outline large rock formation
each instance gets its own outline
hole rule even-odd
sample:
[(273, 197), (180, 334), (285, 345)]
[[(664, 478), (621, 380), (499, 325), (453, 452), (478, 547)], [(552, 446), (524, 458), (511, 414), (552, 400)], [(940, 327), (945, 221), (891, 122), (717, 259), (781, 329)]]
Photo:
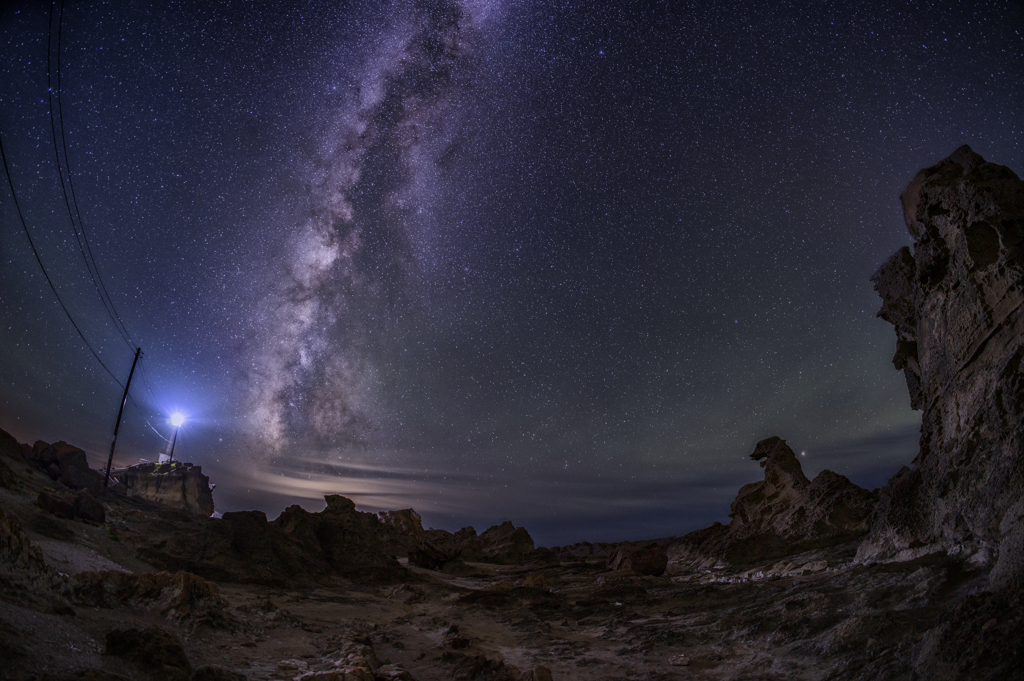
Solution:
[(758, 442), (750, 457), (764, 468), (765, 480), (742, 486), (731, 506), (729, 526), (717, 525), (684, 536), (669, 552), (673, 563), (713, 563), (720, 559), (733, 564), (742, 564), (779, 557), (800, 551), (836, 545), (865, 535), (868, 530), (868, 520), (876, 502), (875, 494), (855, 485), (843, 476), (827, 470), (819, 473), (812, 482), (804, 474), (794, 453), (782, 438), (772, 437)]
[(320, 513), (311, 513), (296, 505), (288, 508), (275, 520), (269, 521), (263, 511), (224, 512), (222, 519), (183, 517), (176, 519), (169, 517), (150, 523), (137, 522), (122, 534), (125, 542), (135, 545), (139, 558), (160, 569), (172, 571), (185, 570), (210, 580), (285, 586), (313, 583), (324, 577), (337, 576), (376, 580), (393, 580), (405, 573), (388, 549), (389, 530), (375, 514), (356, 511), (352, 501), (342, 496), (330, 495), (325, 498), (328, 506)]
[[(62, 441), (50, 444), (39, 440), (30, 450), (26, 447), (22, 449), (29, 461), (39, 467), (53, 479), (74, 490), (85, 490), (97, 497), (103, 493), (103, 474), (90, 468), (85, 452), (79, 448)], [(9, 434), (3, 433), (9, 438)]]
[(454, 537), (465, 560), (499, 563), (520, 563), (527, 559), (535, 550), (534, 542), (525, 527), (515, 527), (511, 521), (505, 521), (498, 525), (492, 526), (479, 535), (470, 527), (463, 528), (455, 533)]
[(928, 552), (945, 551), (963, 556), (979, 567), (994, 565), (993, 580), (1006, 581), (1020, 573), (1024, 548), (1024, 423), (1024, 375), (1021, 371), (1024, 339), (1024, 184), (1009, 168), (987, 162), (965, 145), (936, 165), (919, 172), (901, 196), (906, 224), (915, 241), (913, 251), (903, 247), (872, 278), (883, 301), (879, 316), (894, 325), (897, 339), (894, 366), (905, 371), (912, 407), (923, 410), (920, 450), (911, 467), (901, 470), (882, 491), (881, 503), (868, 540), (858, 553), (861, 559), (911, 558)]
[(194, 466), (190, 463), (174, 461), (170, 462), (141, 464), (117, 471), (116, 478), (127, 487), (128, 496), (138, 497), (184, 511), (206, 516), (212, 515), (215, 509), (209, 478), (203, 474), (200, 466)]

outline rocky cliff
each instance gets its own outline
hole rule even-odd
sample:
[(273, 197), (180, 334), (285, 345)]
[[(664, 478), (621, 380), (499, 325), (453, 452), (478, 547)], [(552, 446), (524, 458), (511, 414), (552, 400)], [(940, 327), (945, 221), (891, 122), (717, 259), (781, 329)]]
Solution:
[(194, 466), (190, 463), (174, 461), (170, 462), (141, 464), (117, 471), (115, 477), (126, 486), (128, 495), (160, 503), (169, 507), (200, 515), (211, 516), (215, 509), (209, 478), (203, 474), (200, 466)]
[(995, 583), (1020, 574), (1024, 544), (1024, 423), (1024, 377), (1021, 372), (1024, 339), (1024, 183), (1008, 168), (988, 162), (965, 145), (941, 162), (918, 173), (901, 197), (907, 227), (915, 246), (899, 250), (872, 278), (883, 301), (879, 316), (894, 325), (897, 341), (894, 363), (906, 376), (912, 407), (923, 410), (920, 449), (912, 468), (903, 468), (883, 490), (870, 535), (857, 556), (862, 560), (907, 559), (938, 551), (961, 555), (976, 567), (994, 566)]

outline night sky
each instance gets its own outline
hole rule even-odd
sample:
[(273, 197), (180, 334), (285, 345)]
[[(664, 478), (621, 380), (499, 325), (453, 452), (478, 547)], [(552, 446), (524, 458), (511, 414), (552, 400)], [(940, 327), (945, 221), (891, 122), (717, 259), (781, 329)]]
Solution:
[(0, 426), (24, 441), (65, 439), (86, 449), (95, 468), (104, 462), (135, 346), (144, 349), (122, 425), (116, 464), (158, 458), (173, 410), (187, 414), (175, 452), (212, 476), (218, 511), (260, 508), (273, 517), (291, 502), (319, 511), (325, 492), (349, 495), (362, 510), (414, 507), (434, 528), (485, 527), (505, 519), (527, 527), (540, 545), (676, 535), (723, 520), (739, 486), (763, 476), (748, 456), (757, 440), (776, 434), (788, 440), (811, 477), (826, 466), (869, 488), (879, 486), (916, 454), (919, 414), (910, 410), (905, 384), (890, 362), (895, 343), (868, 278), (897, 248), (909, 243), (897, 197), (914, 174), (965, 143), (991, 161), (1024, 171), (1024, 7), (1019, 3), (580, 3), (420, 0), (409, 2), (89, 2), (4, 4), (0, 14), (0, 134), (19, 205), (43, 265), (67, 308), (112, 378), (72, 327), (34, 257), (4, 176), (0, 177)]

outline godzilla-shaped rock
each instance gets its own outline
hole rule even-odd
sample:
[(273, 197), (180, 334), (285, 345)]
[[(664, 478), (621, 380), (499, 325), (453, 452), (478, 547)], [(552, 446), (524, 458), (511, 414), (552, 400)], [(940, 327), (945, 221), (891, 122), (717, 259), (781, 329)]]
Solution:
[(897, 341), (894, 365), (905, 372), (912, 407), (923, 410), (920, 449), (912, 467), (901, 470), (882, 491), (880, 506), (869, 536), (857, 555), (863, 560), (906, 558), (941, 550), (969, 557), (976, 566), (995, 564), (994, 579), (1007, 581), (1022, 570), (1024, 547), (1024, 376), (1021, 371), (1024, 339), (1024, 183), (1008, 168), (988, 162), (965, 145), (941, 162), (918, 173), (901, 197), (907, 227), (914, 240), (913, 252), (904, 246), (872, 278), (883, 301), (879, 316), (894, 325)]
[(675, 563), (713, 562), (717, 559), (737, 564), (771, 559), (801, 551), (836, 545), (865, 535), (869, 528), (868, 521), (876, 501), (875, 494), (857, 486), (843, 476), (827, 470), (820, 473), (812, 481), (807, 479), (792, 449), (779, 437), (771, 437), (757, 443), (751, 458), (760, 462), (765, 472), (764, 480), (743, 486), (731, 506), (729, 526), (717, 525), (686, 535), (670, 551), (670, 560)]

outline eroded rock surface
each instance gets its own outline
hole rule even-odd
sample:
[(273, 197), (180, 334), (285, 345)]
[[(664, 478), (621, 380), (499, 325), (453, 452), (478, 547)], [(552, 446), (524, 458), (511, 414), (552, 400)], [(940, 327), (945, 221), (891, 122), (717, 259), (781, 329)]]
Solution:
[(327, 508), (318, 513), (311, 513), (296, 505), (289, 507), (273, 522), (261, 511), (224, 512), (222, 519), (198, 518), (170, 518), (137, 526), (124, 537), (137, 546), (140, 557), (158, 568), (171, 571), (186, 570), (211, 580), (275, 585), (308, 584), (322, 577), (337, 576), (386, 580), (400, 577), (404, 571), (387, 549), (385, 541), (385, 527), (375, 514), (356, 511), (352, 501), (339, 495), (327, 495)]
[(765, 480), (742, 486), (731, 506), (729, 526), (717, 524), (685, 536), (670, 549), (670, 557), (674, 563), (712, 565), (721, 560), (737, 565), (776, 558), (792, 553), (841, 544), (865, 535), (869, 527), (869, 518), (876, 504), (877, 495), (855, 485), (843, 476), (830, 471), (823, 471), (812, 481), (805, 476), (792, 449), (780, 438), (772, 437), (758, 442), (750, 457), (764, 468)]
[(969, 556), (976, 566), (995, 565), (994, 578), (1008, 583), (1020, 575), (1024, 550), (1024, 423), (1024, 375), (1021, 371), (1024, 339), (1024, 184), (1009, 168), (988, 162), (965, 145), (941, 162), (918, 173), (901, 196), (906, 224), (915, 241), (913, 249), (902, 248), (872, 278), (883, 301), (879, 316), (893, 324), (898, 338), (894, 364), (906, 374), (912, 407), (923, 410), (920, 451), (911, 468), (902, 469), (882, 491), (881, 504), (870, 535), (858, 556), (864, 560), (908, 558), (940, 550)]
[(209, 478), (203, 474), (200, 466), (195, 466), (190, 463), (173, 461), (171, 462), (139, 464), (116, 472), (117, 479), (126, 486), (129, 495), (160, 503), (169, 507), (209, 517), (215, 509)]

